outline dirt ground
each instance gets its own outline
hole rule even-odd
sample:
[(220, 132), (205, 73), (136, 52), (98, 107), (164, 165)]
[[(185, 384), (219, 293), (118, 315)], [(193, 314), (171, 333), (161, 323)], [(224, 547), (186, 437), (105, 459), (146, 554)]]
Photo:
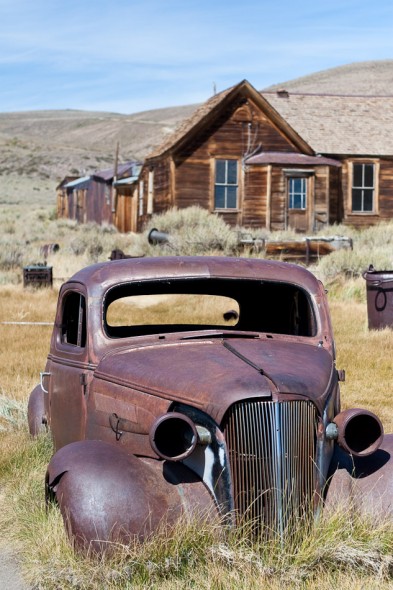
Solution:
[(24, 582), (21, 574), (17, 556), (9, 550), (3, 547), (0, 547), (0, 588), (4, 590), (29, 590), (29, 586)]

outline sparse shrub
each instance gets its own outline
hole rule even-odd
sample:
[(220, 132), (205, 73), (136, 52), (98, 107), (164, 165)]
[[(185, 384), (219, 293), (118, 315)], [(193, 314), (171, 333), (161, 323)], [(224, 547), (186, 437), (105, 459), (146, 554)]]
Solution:
[(20, 267), (22, 263), (25, 252), (25, 245), (17, 241), (12, 241), (0, 240), (0, 270), (9, 270)]
[(84, 238), (78, 236), (77, 238), (72, 239), (69, 245), (71, 252), (76, 256), (80, 256), (84, 254), (87, 246), (86, 241)]
[(330, 280), (340, 275), (349, 278), (355, 278), (361, 276), (364, 271), (366, 271), (371, 263), (377, 269), (388, 269), (393, 267), (393, 250), (380, 246), (371, 248), (366, 244), (364, 245), (358, 242), (354, 246), (353, 250), (343, 248), (327, 256), (322, 257), (318, 265), (318, 270), (323, 280)]
[(100, 242), (95, 241), (91, 243), (90, 243), (87, 250), (88, 250), (88, 253), (90, 260), (97, 263), (104, 250), (103, 246)]
[(183, 209), (174, 208), (160, 215), (154, 215), (147, 226), (145, 236), (147, 244), (147, 234), (151, 229), (156, 228), (169, 234), (170, 240), (164, 248), (160, 246), (153, 249), (154, 254), (195, 255), (211, 253), (235, 254), (237, 246), (237, 235), (229, 225), (220, 217), (196, 206)]
[(9, 235), (15, 234), (16, 229), (15, 226), (15, 222), (11, 221), (9, 221), (3, 225), (3, 230), (4, 234), (11, 234)]

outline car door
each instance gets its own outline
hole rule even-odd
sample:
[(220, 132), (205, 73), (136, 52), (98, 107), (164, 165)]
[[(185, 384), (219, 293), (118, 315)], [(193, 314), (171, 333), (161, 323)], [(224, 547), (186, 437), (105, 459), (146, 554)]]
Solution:
[(49, 395), (49, 420), (56, 450), (73, 441), (81, 440), (85, 438), (86, 409), (86, 401), (88, 378), (91, 369), (88, 362), (87, 315), (87, 297), (82, 286), (67, 286), (60, 294), (56, 321), (47, 370)]

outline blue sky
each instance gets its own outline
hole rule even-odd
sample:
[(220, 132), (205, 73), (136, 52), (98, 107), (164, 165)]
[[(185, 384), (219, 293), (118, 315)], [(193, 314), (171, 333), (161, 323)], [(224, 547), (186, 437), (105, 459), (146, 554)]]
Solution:
[(393, 0), (366, 1), (362, 0), (330, 0), (326, 2), (311, 0), (103, 0), (0, 0), (0, 112), (63, 108), (133, 113), (149, 109), (200, 102), (212, 95), (214, 87), (219, 91), (246, 78), (258, 89), (325, 69), (354, 62), (393, 58)]

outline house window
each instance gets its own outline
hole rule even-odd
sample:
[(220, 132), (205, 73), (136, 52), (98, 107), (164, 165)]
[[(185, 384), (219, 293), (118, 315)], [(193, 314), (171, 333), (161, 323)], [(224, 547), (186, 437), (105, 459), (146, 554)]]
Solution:
[(307, 178), (303, 177), (290, 177), (288, 181), (289, 209), (296, 209), (305, 210), (307, 205)]
[(220, 160), (215, 160), (215, 182), (214, 203), (215, 209), (237, 209), (238, 178), (238, 160)]
[(368, 163), (354, 163), (352, 173), (352, 212), (372, 212), (374, 209), (375, 174), (374, 164)]

